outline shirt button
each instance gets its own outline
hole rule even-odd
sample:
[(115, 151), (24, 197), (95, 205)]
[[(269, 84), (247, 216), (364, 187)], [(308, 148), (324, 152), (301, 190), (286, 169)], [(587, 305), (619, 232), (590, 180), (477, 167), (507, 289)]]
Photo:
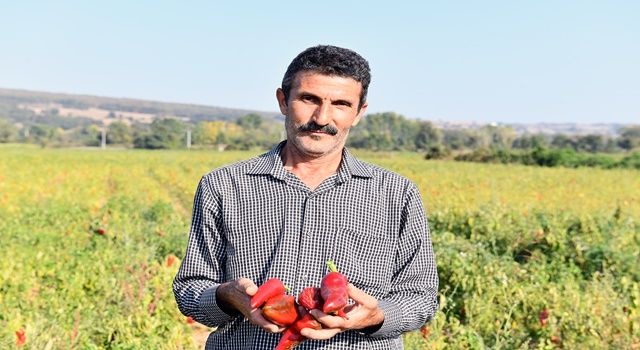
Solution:
[(307, 237), (311, 237), (312, 235), (310, 231), (307, 230), (303, 232), (304, 236)]
[(301, 278), (302, 281), (306, 281), (308, 279), (308, 275), (304, 274), (306, 275), (302, 275)]

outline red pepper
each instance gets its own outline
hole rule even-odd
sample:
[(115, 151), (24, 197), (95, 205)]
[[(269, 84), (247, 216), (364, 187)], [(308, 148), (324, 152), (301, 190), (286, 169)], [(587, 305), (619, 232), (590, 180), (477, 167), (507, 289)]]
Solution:
[(298, 296), (298, 304), (304, 307), (308, 310), (315, 309), (321, 309), (323, 302), (321, 294), (320, 288), (314, 287), (310, 287), (304, 289)]
[(265, 317), (274, 323), (283, 326), (288, 326), (294, 323), (299, 316), (294, 297), (289, 295), (281, 294), (268, 299), (262, 308), (262, 312)]
[(347, 277), (337, 271), (337, 269), (333, 261), (329, 260), (327, 264), (331, 272), (329, 274), (325, 275), (321, 282), (321, 295), (324, 301), (323, 308), (323, 312), (327, 314), (337, 314), (344, 317), (344, 313), (343, 308), (347, 305), (348, 299), (348, 281)]
[(270, 298), (279, 295), (284, 295), (286, 292), (286, 288), (282, 282), (278, 278), (274, 278), (268, 280), (258, 288), (258, 290), (255, 295), (251, 299), (250, 304), (252, 308), (256, 308), (260, 307)]
[(297, 331), (292, 327), (290, 327), (285, 330), (275, 350), (290, 350), (294, 348), (299, 344), (306, 339), (306, 338)]
[(291, 327), (292, 328), (299, 333), (300, 333), (302, 329), (307, 328), (315, 329), (317, 330), (322, 329), (322, 325), (310, 314), (309, 313), (305, 313), (302, 317), (297, 320)]
[(20, 330), (15, 331), (16, 338), (16, 346), (21, 346), (25, 344), (26, 340), (26, 334), (25, 330), (21, 328)]
[(276, 350), (288, 350), (292, 349), (298, 345), (306, 339), (308, 339), (300, 334), (301, 330), (305, 328), (322, 329), (322, 325), (316, 320), (315, 320), (311, 314), (305, 312), (303, 316), (297, 319), (295, 323), (285, 330)]

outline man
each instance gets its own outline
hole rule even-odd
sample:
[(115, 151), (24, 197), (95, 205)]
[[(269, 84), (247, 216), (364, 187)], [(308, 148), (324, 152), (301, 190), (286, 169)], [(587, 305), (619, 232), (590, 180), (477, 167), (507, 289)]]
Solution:
[(415, 185), (399, 175), (356, 159), (344, 148), (350, 128), (356, 125), (367, 109), (366, 97), (371, 75), (367, 61), (353, 51), (332, 46), (317, 46), (305, 50), (292, 61), (276, 94), (280, 109), (285, 118), (287, 139), (271, 151), (261, 156), (214, 170), (201, 179), (195, 197), (192, 223), (186, 255), (174, 282), (174, 291), (180, 311), (201, 323), (218, 329), (208, 337), (206, 349), (274, 349), (284, 329), (266, 320), (259, 309), (252, 309), (248, 303), (259, 285), (271, 278), (280, 278), (295, 296), (306, 287), (317, 286), (327, 272), (326, 261), (332, 259), (351, 283), (348, 290), (352, 305), (347, 307), (346, 318), (324, 314), (320, 309), (310, 312), (323, 326), (322, 330), (303, 329), (302, 334), (309, 339), (299, 345), (298, 349), (402, 349), (401, 333), (417, 329), (432, 318), (437, 308), (438, 277), (426, 219), (419, 193)]

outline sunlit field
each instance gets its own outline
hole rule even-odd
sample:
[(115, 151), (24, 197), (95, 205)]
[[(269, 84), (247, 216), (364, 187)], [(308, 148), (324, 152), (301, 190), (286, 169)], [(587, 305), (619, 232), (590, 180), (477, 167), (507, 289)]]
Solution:
[[(435, 320), (418, 331), (405, 335), (405, 349), (582, 349), (640, 349), (640, 171), (620, 170), (549, 168), (423, 160), (420, 154), (355, 152), (360, 158), (404, 174), (419, 186), (429, 217), (441, 280), (440, 310)], [(106, 150), (82, 149), (44, 149), (20, 145), (0, 145), (0, 237), (4, 258), (0, 260), (0, 349), (198, 349), (208, 330), (179, 314), (170, 285), (182, 258), (187, 241), (193, 195), (200, 177), (215, 167), (259, 154), (254, 152)]]

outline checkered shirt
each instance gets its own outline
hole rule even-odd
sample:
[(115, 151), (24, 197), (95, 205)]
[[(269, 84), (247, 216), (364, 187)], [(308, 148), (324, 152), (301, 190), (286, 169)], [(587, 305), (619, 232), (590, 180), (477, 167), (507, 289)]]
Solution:
[(305, 287), (319, 286), (322, 278), (328, 271), (325, 261), (332, 259), (351, 283), (377, 299), (385, 317), (382, 326), (372, 334), (347, 330), (326, 341), (306, 340), (296, 349), (403, 349), (401, 333), (417, 329), (432, 318), (437, 308), (438, 275), (427, 222), (420, 195), (415, 185), (404, 177), (381, 168), (358, 160), (345, 149), (339, 171), (328, 178), (312, 191), (299, 179), (284, 168), (280, 156), (284, 141), (271, 151), (255, 158), (216, 169), (202, 177), (195, 196), (191, 229), (185, 257), (174, 281), (173, 288), (178, 306), (182, 313), (205, 325), (218, 328), (208, 338), (205, 349), (274, 349), (282, 334), (271, 334), (252, 324), (240, 314), (230, 315), (221, 310), (216, 301), (216, 289), (219, 283), (245, 277), (259, 285), (271, 278), (280, 278), (296, 297)]

